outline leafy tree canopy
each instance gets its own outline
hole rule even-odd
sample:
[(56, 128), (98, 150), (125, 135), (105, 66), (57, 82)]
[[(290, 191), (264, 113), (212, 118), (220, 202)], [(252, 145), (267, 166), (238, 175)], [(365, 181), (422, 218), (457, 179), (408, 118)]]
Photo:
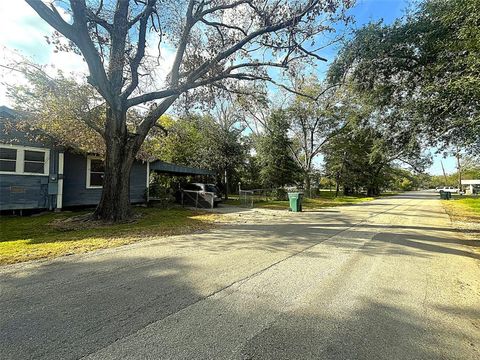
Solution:
[(344, 77), (352, 79), (359, 90), (367, 94), (393, 128), (403, 127), (426, 135), (430, 144), (446, 147), (452, 145), (463, 147), (472, 153), (480, 150), (480, 26), (480, 0), (423, 0), (415, 10), (391, 25), (386, 25), (381, 22), (368, 24), (356, 32), (352, 40), (344, 46), (329, 73), (330, 81), (335, 82)]
[(212, 114), (203, 115), (191, 114), (176, 118), (163, 116), (159, 121), (167, 132), (168, 136), (152, 136), (145, 145), (149, 153), (162, 160), (178, 164), (215, 170), (219, 182), (224, 182), (225, 171), (230, 176), (234, 175), (238, 167), (244, 162), (249, 145), (242, 134), (243, 128), (239, 127), (235, 119), (220, 118)]
[(269, 132), (256, 137), (256, 148), (258, 163), (260, 166), (260, 178), (264, 187), (271, 188), (278, 188), (293, 184), (301, 177), (302, 171), (293, 158), (290, 149), (292, 142), (288, 136), (288, 131), (290, 126), (286, 112), (281, 110), (274, 110), (267, 121)]
[[(281, 0), (277, 1), (261, 0), (184, 0), (112, 0), (106, 1), (84, 0), (56, 1), (26, 0), (35, 12), (56, 31), (54, 38), (49, 40), (56, 45), (58, 51), (73, 51), (82, 56), (88, 67), (87, 81), (104, 101), (104, 126), (90, 126), (103, 138), (105, 149), (105, 172), (101, 199), (93, 218), (112, 221), (122, 221), (132, 216), (129, 201), (129, 182), (132, 165), (145, 140), (160, 118), (180, 98), (192, 97), (197, 101), (214, 99), (217, 92), (238, 92), (245, 82), (277, 82), (268, 70), (274, 67), (287, 72), (293, 63), (326, 60), (317, 53), (329, 39), (324, 35), (335, 31), (335, 23), (349, 21), (345, 12), (352, 4), (352, 0)], [(161, 78), (155, 70), (160, 66), (152, 50), (156, 48), (170, 51), (174, 58), (168, 69), (162, 69), (167, 75)], [(138, 111), (139, 121), (130, 127), (128, 111), (144, 105), (148, 110), (144, 112)], [(62, 17), (57, 7), (68, 15)]]
[(19, 70), (24, 74), (27, 81), (23, 84), (10, 86), (7, 91), (7, 95), (13, 100), (15, 109), (20, 112), (21, 116), (16, 124), (17, 128), (29, 137), (36, 137), (35, 140), (52, 142), (57, 145), (68, 147), (80, 151), (100, 154), (104, 152), (104, 143), (102, 138), (94, 129), (104, 127), (105, 117), (104, 118), (105, 108), (98, 94), (90, 85), (79, 82), (59, 71), (53, 76), (48, 75), (44, 66), (39, 66), (29, 63), (24, 63)]
[(394, 169), (401, 163), (408, 164), (420, 173), (430, 163), (429, 158), (422, 154), (422, 146), (415, 137), (403, 138), (392, 138), (382, 131), (381, 127), (372, 122), (372, 118), (367, 118), (362, 121), (350, 122), (342, 133), (333, 138), (326, 146), (324, 153), (326, 173), (331, 179), (335, 179), (338, 185), (343, 187), (345, 194), (357, 192), (361, 189), (366, 189), (369, 195), (379, 195), (380, 191), (388, 185), (393, 179)]

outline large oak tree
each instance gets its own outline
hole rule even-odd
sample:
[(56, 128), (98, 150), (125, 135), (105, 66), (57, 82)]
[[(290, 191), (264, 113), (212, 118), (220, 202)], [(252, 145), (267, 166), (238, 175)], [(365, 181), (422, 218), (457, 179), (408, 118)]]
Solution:
[[(269, 68), (287, 69), (292, 62), (311, 59), (322, 60), (316, 50), (315, 40), (325, 32), (333, 31), (333, 23), (346, 19), (344, 10), (352, 4), (351, 0), (109, 0), (74, 0), (58, 2), (58, 6), (69, 14), (71, 18), (62, 17), (56, 5), (38, 0), (25, 0), (39, 15), (70, 43), (71, 48), (83, 56), (89, 68), (88, 82), (105, 100), (105, 127), (95, 129), (105, 140), (105, 174), (102, 196), (95, 213), (96, 218), (113, 221), (120, 221), (130, 216), (129, 195), (129, 174), (136, 155), (145, 139), (160, 117), (185, 93), (197, 92), (190, 96), (201, 96), (199, 89), (236, 91), (239, 83), (258, 80), (276, 83), (279, 79), (268, 72)], [(159, 47), (175, 48), (174, 59), (166, 81), (144, 82), (154, 65), (147, 55), (148, 49), (154, 42)], [(142, 104), (147, 105), (142, 119), (133, 129), (127, 125), (127, 111)]]

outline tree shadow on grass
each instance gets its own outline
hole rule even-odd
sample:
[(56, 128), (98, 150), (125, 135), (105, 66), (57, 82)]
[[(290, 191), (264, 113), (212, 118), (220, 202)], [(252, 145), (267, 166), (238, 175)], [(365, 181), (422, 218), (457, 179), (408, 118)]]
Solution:
[(161, 209), (158, 215), (150, 212), (135, 221), (117, 224), (104, 224), (97, 222), (90, 223), (82, 221), (74, 222), (71, 226), (67, 226), (70, 218), (79, 215), (84, 216), (85, 212), (62, 214), (48, 214), (44, 216), (30, 217), (19, 217), (3, 218), (0, 223), (1, 233), (0, 243), (22, 240), (26, 240), (30, 244), (37, 244), (53, 242), (62, 242), (75, 241), (92, 238), (114, 239), (129, 238), (135, 239), (178, 234), (182, 234), (198, 230), (212, 228), (210, 221), (201, 218), (201, 215), (210, 215), (206, 212), (176, 209), (172, 215), (167, 210)]
[[(42, 228), (46, 225), (36, 224), (39, 229), (30, 229), (31, 238), (19, 236), (19, 232), (12, 232), (11, 238), (1, 239), (11, 241), (27, 239), (29, 245), (60, 242), (74, 242), (101, 236), (108, 241), (123, 243), (150, 239), (154, 241), (147, 246), (163, 246), (167, 243), (173, 247), (182, 251), (199, 249), (217, 252), (240, 250), (255, 250), (275, 252), (291, 252), (323, 242), (338, 234), (342, 239), (327, 244), (348, 251), (364, 251), (373, 256), (388, 253), (392, 255), (410, 255), (420, 257), (427, 257), (436, 253), (464, 256), (479, 259), (478, 255), (460, 246), (465, 244), (470, 248), (479, 247), (478, 241), (456, 239), (452, 228), (417, 225), (405, 225), (373, 224), (359, 221), (347, 213), (321, 215), (317, 213), (309, 214), (295, 214), (290, 218), (277, 220), (272, 223), (244, 224), (229, 224), (205, 233), (198, 233), (199, 230), (211, 229), (212, 224), (194, 217), (196, 213), (182, 211), (183, 220), (170, 227), (166, 227), (153, 221), (149, 221), (140, 226), (133, 227), (129, 224), (124, 224), (112, 229), (103, 229), (99, 234), (98, 229), (53, 233)], [(178, 235), (179, 233), (187, 235), (170, 239), (164, 235)], [(197, 232), (194, 238), (187, 236), (193, 232)], [(388, 249), (380, 243), (390, 243)], [(364, 231), (364, 235), (359, 236)]]

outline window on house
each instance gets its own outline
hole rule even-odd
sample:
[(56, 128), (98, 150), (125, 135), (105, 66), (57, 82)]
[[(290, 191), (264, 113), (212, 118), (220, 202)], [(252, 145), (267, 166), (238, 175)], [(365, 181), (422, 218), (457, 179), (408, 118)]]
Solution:
[(104, 166), (104, 161), (101, 159), (88, 157), (87, 160), (87, 187), (102, 187), (105, 169)]
[(36, 173), (43, 174), (45, 169), (45, 152), (39, 151), (25, 150), (24, 155), (24, 173)]
[(19, 145), (0, 145), (0, 172), (25, 175), (48, 175), (49, 163), (49, 149), (31, 147), (27, 147)]
[(0, 171), (11, 172), (15, 172), (16, 170), (17, 153), (17, 149), (5, 148), (0, 148)]

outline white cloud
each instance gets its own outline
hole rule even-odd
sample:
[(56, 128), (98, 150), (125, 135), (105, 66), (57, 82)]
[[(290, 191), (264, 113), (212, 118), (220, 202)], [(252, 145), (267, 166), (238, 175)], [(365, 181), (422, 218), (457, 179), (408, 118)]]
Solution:
[(0, 45), (11, 48), (21, 49), (26, 51), (36, 49), (41, 44), (45, 44), (44, 35), (52, 33), (50, 26), (40, 19), (38, 15), (23, 1), (0, 1)]
[[(45, 36), (51, 36), (54, 30), (27, 4), (22, 0), (16, 0), (10, 1), (0, 0), (0, 65), (8, 66), (20, 61), (23, 55), (37, 63), (49, 66), (47, 70), (52, 76), (57, 68), (78, 78), (84, 78), (88, 71), (87, 65), (82, 57), (72, 52), (55, 52), (55, 47), (47, 43)], [(161, 89), (166, 83), (166, 78), (171, 70), (175, 55), (175, 49), (166, 43), (162, 43), (159, 54), (158, 45), (158, 34), (151, 33), (148, 39), (148, 46), (146, 50), (146, 59), (149, 63), (147, 67), (151, 76), (142, 78), (143, 82), (142, 91), (148, 91)], [(0, 66), (0, 105), (12, 105), (10, 100), (6, 96), (6, 84), (18, 84), (25, 83), (23, 76), (18, 72)], [(58, 11), (66, 21), (70, 22), (70, 15), (62, 9), (57, 7)]]
[[(47, 64), (53, 67), (78, 76), (84, 76), (88, 70), (86, 65), (81, 56), (71, 53), (60, 52), (55, 54), (54, 47), (46, 42), (45, 36), (51, 36), (53, 29), (43, 20), (38, 15), (30, 6), (23, 1), (18, 0), (10, 1), (1, 0), (0, 3), (0, 48), (2, 52), (0, 59), (0, 64), (4, 66), (10, 65), (23, 56), (27, 57), (40, 64)], [(12, 84), (16, 84), (24, 82), (23, 77), (17, 72), (1, 67), (0, 74), (3, 83)], [(10, 101), (6, 97), (6, 86), (0, 83), (0, 105), (11, 105)], [(70, 16), (63, 9), (57, 8), (60, 13), (65, 20), (69, 22)]]
[(148, 80), (143, 85), (143, 90), (149, 91), (150, 90), (159, 90), (166, 85), (166, 79), (171, 71), (175, 57), (176, 51), (171, 45), (164, 41), (160, 46), (160, 50), (158, 47), (158, 34), (152, 32), (147, 39), (147, 45), (145, 53), (145, 64), (147, 71), (150, 75)]

